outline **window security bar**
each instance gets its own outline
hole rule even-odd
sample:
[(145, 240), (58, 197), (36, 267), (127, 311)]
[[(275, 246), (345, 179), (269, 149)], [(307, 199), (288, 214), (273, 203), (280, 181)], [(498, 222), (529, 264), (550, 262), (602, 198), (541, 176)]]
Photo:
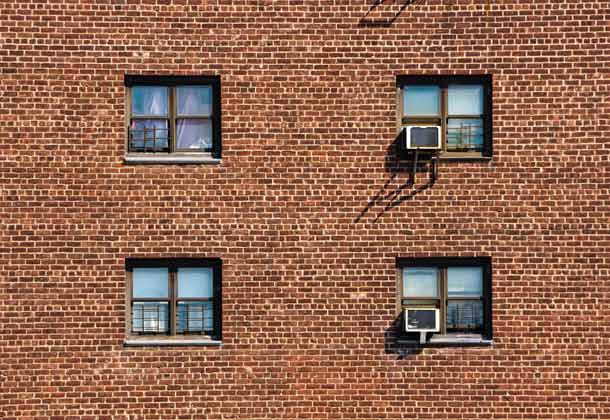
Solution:
[(145, 127), (140, 129), (130, 128), (129, 133), (130, 145), (130, 149), (134, 151), (144, 152), (153, 151), (160, 151), (167, 152), (169, 149), (168, 145), (169, 143), (169, 129), (153, 127)]

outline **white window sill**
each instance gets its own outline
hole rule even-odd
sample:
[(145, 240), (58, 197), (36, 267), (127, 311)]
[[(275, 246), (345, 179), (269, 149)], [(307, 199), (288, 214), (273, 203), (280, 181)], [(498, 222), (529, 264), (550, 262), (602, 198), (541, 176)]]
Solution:
[(215, 340), (207, 338), (156, 338), (148, 337), (144, 338), (136, 337), (125, 338), (123, 343), (125, 347), (146, 347), (153, 346), (151, 347), (164, 346), (220, 346), (224, 343), (219, 340)]
[(188, 154), (184, 153), (166, 154), (152, 154), (154, 153), (147, 154), (140, 153), (136, 154), (127, 154), (124, 158), (124, 163), (129, 164), (219, 164), (223, 161), (221, 159), (212, 157), (210, 154)]
[(459, 345), (469, 346), (467, 345), (482, 346), (489, 346), (493, 345), (493, 340), (483, 339), (480, 335), (470, 334), (466, 335), (454, 334), (440, 335), (442, 334), (434, 334), (428, 341), (429, 344), (452, 345), (461, 346)]
[(449, 334), (445, 335), (435, 334), (424, 344), (420, 344), (419, 341), (407, 340), (398, 340), (398, 344), (402, 344), (412, 346), (453, 346), (458, 347), (462, 346), (465, 347), (469, 346), (490, 347), (494, 345), (493, 340), (489, 340), (482, 338), (482, 336), (475, 334)]
[(474, 162), (479, 161), (484, 162), (493, 160), (491, 156), (474, 156), (454, 154), (440, 154), (438, 157), (439, 160), (444, 161), (470, 161)]

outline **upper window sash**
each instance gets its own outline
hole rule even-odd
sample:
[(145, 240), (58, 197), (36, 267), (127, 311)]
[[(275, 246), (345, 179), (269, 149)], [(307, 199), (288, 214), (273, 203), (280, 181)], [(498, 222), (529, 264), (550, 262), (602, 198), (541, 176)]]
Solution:
[(131, 88), (131, 118), (168, 118), (170, 113), (169, 99), (170, 95), (168, 86), (155, 86), (137, 85), (132, 87)]
[(208, 84), (203, 84), (199, 85), (178, 85), (175, 87), (176, 97), (176, 105), (175, 114), (176, 118), (182, 118), (197, 117), (201, 118), (210, 117), (213, 115), (213, 87)]
[(442, 114), (442, 89), (437, 85), (403, 85), (403, 119), (409, 119), (440, 118)]

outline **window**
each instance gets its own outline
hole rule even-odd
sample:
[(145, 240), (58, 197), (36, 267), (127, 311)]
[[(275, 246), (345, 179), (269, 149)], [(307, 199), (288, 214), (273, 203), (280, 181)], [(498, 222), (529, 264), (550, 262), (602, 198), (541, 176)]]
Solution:
[(491, 316), (491, 260), (485, 256), (476, 258), (398, 258), (397, 263), (399, 270), (399, 305), (402, 311), (407, 308), (437, 308), (440, 312), (440, 330), (437, 335), (445, 339), (458, 338), (482, 339), (491, 340), (492, 335)]
[(216, 259), (183, 259), (179, 260), (128, 260), (126, 264), (128, 300), (127, 328), (128, 336), (149, 337), (205, 337), (217, 340), (221, 340), (221, 261)]
[(220, 158), (220, 81), (218, 77), (174, 77), (126, 76), (125, 81), (127, 93), (127, 145), (128, 155), (152, 155), (158, 158), (169, 155), (173, 157), (180, 155), (187, 157), (209, 157)]
[(492, 153), (492, 108), (491, 75), (483, 76), (402, 76), (397, 78), (399, 127), (404, 131), (409, 126), (425, 127), (429, 126), (440, 127), (441, 135), (441, 156), (446, 157), (490, 157)]

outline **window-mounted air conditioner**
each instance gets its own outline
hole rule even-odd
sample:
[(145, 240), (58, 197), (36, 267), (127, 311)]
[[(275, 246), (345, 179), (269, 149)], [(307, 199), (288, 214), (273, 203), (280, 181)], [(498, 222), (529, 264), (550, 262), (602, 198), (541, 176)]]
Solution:
[(441, 149), (441, 126), (417, 126), (413, 125), (411, 126), (406, 126), (406, 149), (413, 149), (436, 150)]
[(407, 332), (418, 332), (422, 333), (429, 332), (438, 332), (440, 329), (440, 313), (438, 308), (430, 308), (414, 307), (414, 308), (405, 308), (405, 324)]

